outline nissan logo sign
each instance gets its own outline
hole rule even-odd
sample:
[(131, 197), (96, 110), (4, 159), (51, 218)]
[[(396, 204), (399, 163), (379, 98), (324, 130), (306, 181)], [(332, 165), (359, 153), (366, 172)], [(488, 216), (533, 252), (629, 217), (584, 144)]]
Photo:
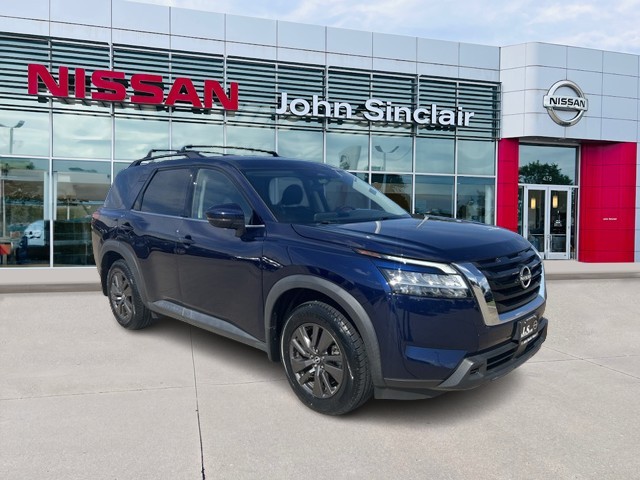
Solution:
[(520, 268), (518, 278), (519, 282), (523, 289), (527, 289), (530, 285), (532, 280), (532, 273), (529, 267), (525, 265)]
[[(566, 80), (562, 80), (553, 84), (543, 99), (543, 105), (552, 119), (558, 124), (562, 126), (571, 126), (576, 124), (582, 117), (588, 109), (588, 101), (580, 87), (572, 81)], [(564, 95), (571, 92), (575, 95)]]

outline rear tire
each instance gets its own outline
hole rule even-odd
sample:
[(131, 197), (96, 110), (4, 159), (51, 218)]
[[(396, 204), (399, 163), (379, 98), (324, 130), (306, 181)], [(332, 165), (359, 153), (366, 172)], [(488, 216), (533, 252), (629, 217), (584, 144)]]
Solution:
[(107, 280), (107, 294), (112, 312), (119, 324), (125, 328), (133, 330), (141, 329), (147, 327), (152, 321), (151, 312), (145, 306), (139, 293), (135, 279), (130, 269), (124, 260), (117, 260), (112, 265), (108, 273)]
[(313, 301), (298, 306), (287, 319), (281, 337), (281, 357), (289, 383), (300, 400), (311, 409), (324, 414), (339, 415), (352, 411), (366, 402), (372, 396), (372, 384), (368, 360), (363, 341), (353, 326), (342, 313), (327, 304), (317, 301)]

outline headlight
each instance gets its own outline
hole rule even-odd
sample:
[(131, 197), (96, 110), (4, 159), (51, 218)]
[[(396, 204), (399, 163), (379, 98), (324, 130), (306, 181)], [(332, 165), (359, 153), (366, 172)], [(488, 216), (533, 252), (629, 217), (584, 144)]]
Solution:
[(465, 298), (470, 296), (469, 290), (462, 276), (458, 274), (446, 274), (424, 273), (394, 269), (380, 268), (388, 283), (394, 293), (409, 295), (443, 298)]

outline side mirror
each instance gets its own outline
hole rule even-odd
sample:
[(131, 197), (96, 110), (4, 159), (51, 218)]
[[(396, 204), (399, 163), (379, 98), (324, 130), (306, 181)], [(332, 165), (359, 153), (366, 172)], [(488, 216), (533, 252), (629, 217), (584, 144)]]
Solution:
[(245, 233), (246, 229), (244, 212), (238, 204), (225, 204), (212, 207), (205, 212), (206, 218), (211, 225), (215, 227), (236, 230), (236, 236), (240, 237)]

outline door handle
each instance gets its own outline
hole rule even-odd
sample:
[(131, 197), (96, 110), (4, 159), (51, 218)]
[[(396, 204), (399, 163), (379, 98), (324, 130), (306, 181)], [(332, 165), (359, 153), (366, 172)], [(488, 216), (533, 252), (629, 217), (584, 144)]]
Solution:
[(190, 235), (183, 236), (185, 237), (180, 238), (179, 243), (180, 243), (186, 247), (188, 247), (194, 244), (195, 242)]

